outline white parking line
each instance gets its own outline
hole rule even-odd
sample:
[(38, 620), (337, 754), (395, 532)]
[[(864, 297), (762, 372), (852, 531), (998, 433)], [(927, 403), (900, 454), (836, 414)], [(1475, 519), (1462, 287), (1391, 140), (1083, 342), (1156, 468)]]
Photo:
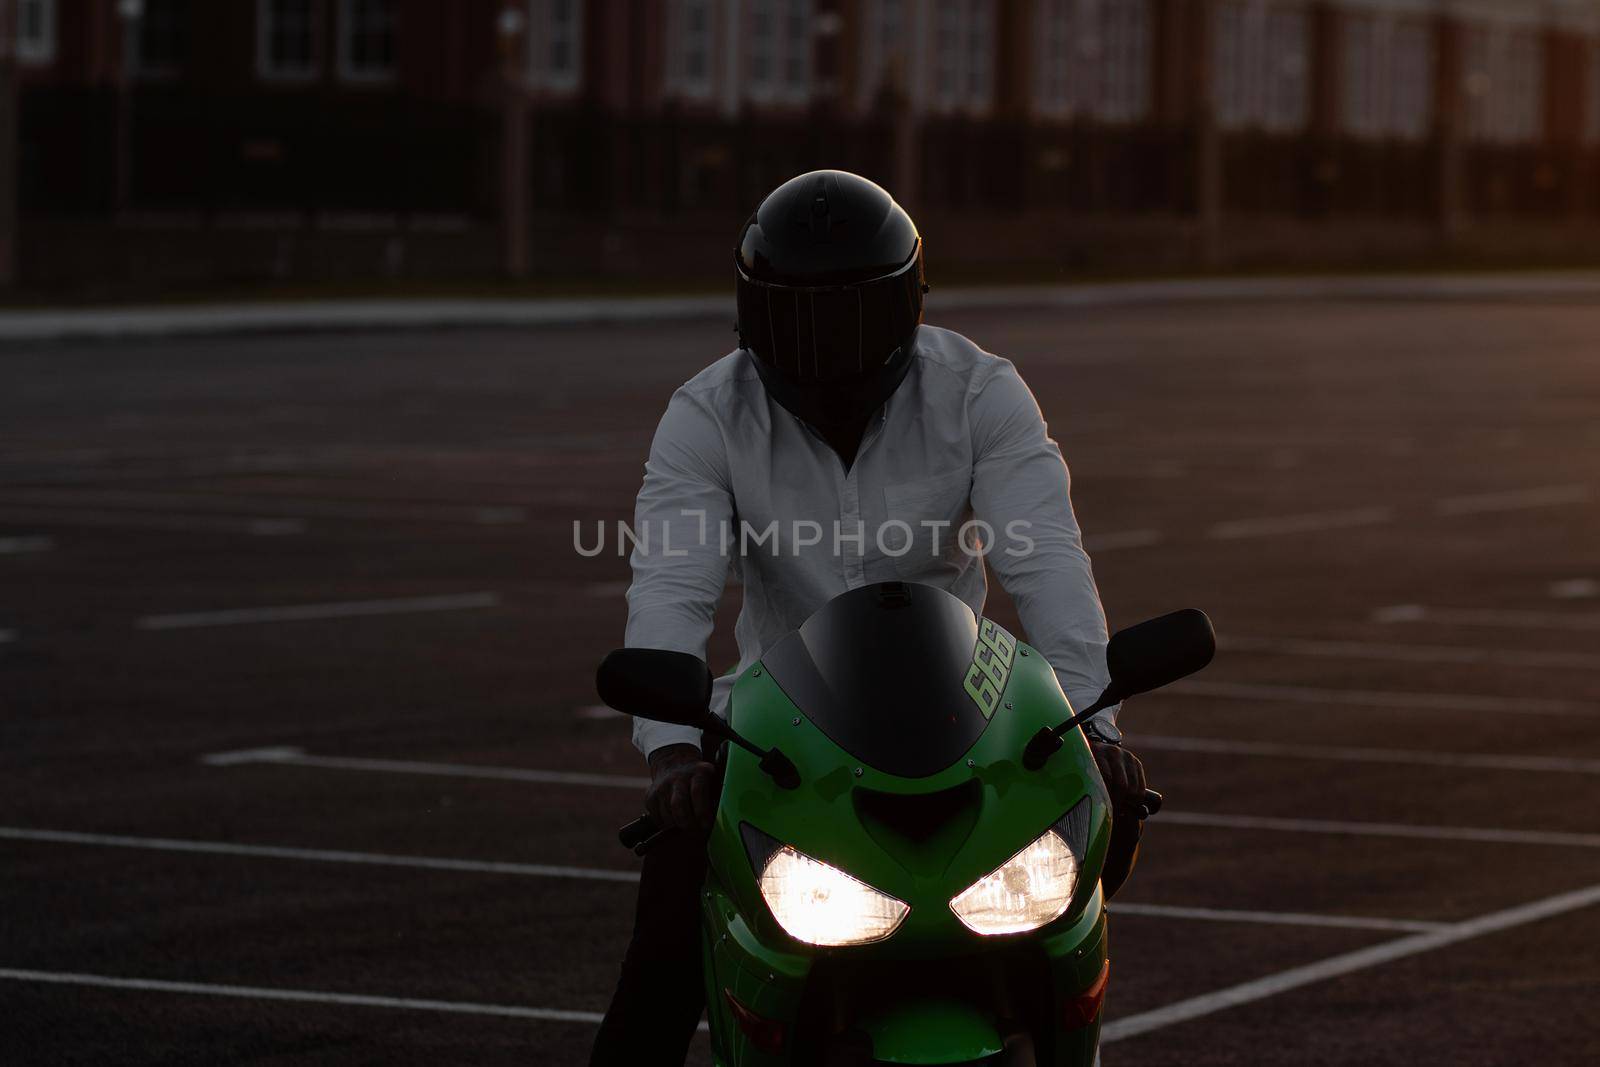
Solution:
[(137, 620), (137, 628), (145, 630), (161, 630), (274, 622), (372, 616), (494, 607), (500, 603), (500, 595), (491, 592), (360, 601), (223, 610), (146, 616)]
[(1551, 582), (1547, 588), (1548, 595), (1555, 599), (1585, 599), (1600, 597), (1600, 582), (1590, 578), (1575, 578)]
[[(1600, 848), (1600, 835), (1482, 828), (1278, 818), (1166, 810), (1158, 817), (1161, 824), (1289, 831), (1383, 837), (1407, 837), (1427, 839), (1484, 841), (1589, 848)], [(251, 752), (218, 754), (203, 759), (223, 765), (256, 762), (400, 773), (526, 781), (540, 783), (589, 785), (637, 790), (648, 784), (642, 777), (582, 774), (460, 764), (435, 764), (400, 761), (307, 756), (290, 749), (291, 755), (271, 755), (282, 750), (267, 749), (249, 759)]]
[(1394, 510), (1388, 507), (1371, 507), (1330, 512), (1237, 520), (1217, 524), (1211, 527), (1207, 536), (1213, 539), (1229, 540), (1357, 527), (1386, 523), (1394, 519)]
[(1218, 648), (1224, 651), (1274, 655), (1351, 659), (1367, 659), (1421, 663), (1489, 664), (1517, 667), (1600, 670), (1600, 655), (1571, 652), (1481, 648), (1302, 639), (1279, 639), (1231, 636), (1218, 638)]
[(237, 998), (396, 1009), (503, 1017), (532, 1020), (597, 1024), (602, 1018), (601, 1013), (558, 1009), (484, 1004), (478, 1003), (277, 988), (131, 978), (79, 973), (0, 968), (0, 980)]
[(1450, 924), (1412, 920), (1333, 915), (1180, 907), (1122, 902), (1115, 902), (1107, 907), (1112, 914), (1207, 921), (1310, 927), (1415, 932), (1442, 929)]
[(0, 839), (7, 840), (219, 855), (495, 874), (620, 882), (637, 882), (638, 874), (632, 871), (552, 865), (500, 862), (277, 846), (251, 845), (226, 842), (103, 834), (0, 826)]
[(1493, 493), (1459, 496), (1441, 499), (1435, 502), (1436, 511), (1443, 515), (1458, 515), (1517, 510), (1585, 502), (1592, 498), (1592, 490), (1587, 484), (1567, 484)]
[(1577, 833), (1499, 829), (1483, 827), (1462, 827), (1292, 818), (1164, 810), (1157, 818), (1159, 825), (1181, 825), (1230, 829), (1244, 829), (1300, 833), (1531, 845), (1593, 849), (1600, 849), (1600, 833)]
[[(1337, 956), (1104, 1024), (1101, 1042), (1116, 1042), (1344, 975), (1548, 919), (1600, 904), (1600, 886), (1592, 886)], [(249, 986), (185, 982), (0, 967), (0, 980), (118, 989), (424, 1011), (596, 1024), (603, 1016), (594, 1012)]]
[(1600, 904), (1600, 885), (1594, 885), (1429, 931), (1336, 956), (1107, 1023), (1101, 1030), (1101, 1042), (1113, 1042), (1144, 1034), (1231, 1008), (1266, 999), (1295, 989), (1478, 938), (1513, 929)]
[(1483, 769), (1542, 773), (1546, 772), (1600, 775), (1600, 759), (1518, 755), (1502, 753), (1466, 753), (1419, 750), (1317, 745), (1137, 734), (1130, 736), (1130, 745), (1139, 750), (1147, 749), (1210, 754), (1312, 759), (1336, 761)]
[(1400, 604), (1377, 609), (1372, 616), (1372, 622), (1387, 624), (1423, 622), (1427, 621), (1450, 625), (1552, 629), (1600, 630), (1600, 613), (1570, 613), (1507, 609), (1442, 608), (1411, 604)]
[(501, 766), (350, 757), (311, 756), (298, 747), (271, 747), (210, 754), (201, 758), (202, 763), (215, 766), (225, 766), (249, 763), (269, 763), (332, 769), (513, 781), (547, 784), (583, 785), (641, 790), (650, 783), (647, 777), (542, 770)]
[(42, 536), (17, 536), (13, 537), (0, 537), (0, 555), (4, 555), (43, 552), (49, 551), (54, 548), (54, 541), (50, 537)]
[(125, 529), (144, 529), (181, 532), (240, 533), (255, 536), (289, 536), (303, 533), (307, 525), (299, 519), (267, 517), (230, 517), (211, 515), (161, 514), (64, 508), (19, 507), (0, 504), (0, 521), (37, 523), (74, 527)]
[(1582, 702), (1520, 697), (1493, 697), (1480, 694), (1462, 694), (1336, 689), (1289, 685), (1195, 681), (1184, 681), (1170, 686), (1163, 692), (1195, 696), (1294, 703), (1444, 711), (1490, 712), (1521, 715), (1589, 716), (1600, 714), (1600, 707)]
[(1162, 542), (1164, 538), (1161, 531), (1152, 529), (1139, 529), (1135, 530), (1084, 535), (1084, 548), (1090, 552), (1104, 552), (1153, 546)]
[[(636, 884), (640, 876), (634, 871), (392, 855), (345, 851), (246, 845), (233, 843), (0, 827), (0, 839), (159, 851), (401, 867), (529, 877), (543, 877)], [(1417, 920), (1241, 910), (1119, 903), (1111, 909), (1119, 914), (1206, 921), (1299, 926), (1411, 931), (1438, 928), (1441, 924)]]
[(206, 493), (73, 487), (69, 488), (14, 488), (0, 493), (0, 508), (35, 507), (70, 509), (88, 508), (100, 514), (123, 514), (124, 507), (134, 514), (201, 508), (200, 514), (225, 516), (230, 512), (244, 512), (296, 520), (311, 518), (378, 521), (465, 522), (489, 525), (523, 522), (528, 515), (523, 507), (501, 504), (417, 503), (380, 499), (338, 500), (255, 494)]

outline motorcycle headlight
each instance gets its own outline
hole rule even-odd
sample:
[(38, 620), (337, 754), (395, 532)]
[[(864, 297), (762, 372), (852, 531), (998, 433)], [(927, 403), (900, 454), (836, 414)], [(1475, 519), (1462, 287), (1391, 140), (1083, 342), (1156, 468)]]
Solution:
[(979, 935), (1002, 935), (1034, 930), (1057, 918), (1065, 912), (1075, 892), (1079, 868), (1077, 855), (1053, 827), (993, 871), (980, 879), (950, 901), (951, 910), (965, 926)]
[(899, 926), (909, 911), (909, 905), (872, 887), (831, 866), (785, 845), (773, 852), (762, 867), (758, 882), (762, 896), (782, 930), (797, 940), (819, 946), (840, 946), (864, 944), (888, 938)]

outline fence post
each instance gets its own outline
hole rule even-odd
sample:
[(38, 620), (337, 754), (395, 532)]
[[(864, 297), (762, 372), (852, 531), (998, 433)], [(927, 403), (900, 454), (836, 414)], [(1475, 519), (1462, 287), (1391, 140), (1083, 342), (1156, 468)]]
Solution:
[(10, 289), (16, 282), (18, 269), (18, 122), (19, 118), (16, 40), (18, 12), (15, 0), (0, 0), (0, 290)]

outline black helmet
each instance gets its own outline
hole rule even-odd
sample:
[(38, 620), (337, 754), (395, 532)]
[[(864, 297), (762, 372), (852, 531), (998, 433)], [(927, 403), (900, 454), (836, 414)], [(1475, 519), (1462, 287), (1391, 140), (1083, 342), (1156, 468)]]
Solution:
[[(858, 439), (867, 417), (895, 391), (909, 369), (911, 343), (922, 318), (925, 291), (922, 242), (912, 219), (881, 186), (849, 172), (822, 169), (795, 177), (768, 194), (744, 226), (735, 255), (739, 345), (751, 352), (764, 385), (778, 403), (819, 430), (843, 454), (835, 437)], [(851, 442), (845, 459), (848, 464), (856, 448)]]

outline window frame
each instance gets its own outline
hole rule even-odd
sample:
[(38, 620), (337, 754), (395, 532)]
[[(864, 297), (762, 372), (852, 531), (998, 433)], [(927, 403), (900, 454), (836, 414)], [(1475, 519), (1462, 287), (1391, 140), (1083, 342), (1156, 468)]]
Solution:
[[(19, 66), (46, 66), (52, 64), (57, 56), (59, 37), (59, 5), (57, 0), (18, 0), (15, 13), (14, 42), (14, 55)], [(40, 23), (40, 33), (36, 36), (23, 35), (22, 7), (31, 2), (41, 12)]]
[(362, 0), (338, 0), (335, 31), (337, 39), (337, 74), (342, 82), (369, 85), (381, 85), (392, 84), (398, 76), (399, 0), (390, 0), (388, 19), (388, 32), (390, 40), (390, 55), (387, 67), (380, 69), (366, 69), (355, 66), (354, 49), (356, 35), (355, 16), (356, 4)]
[(1600, 35), (1585, 40), (1584, 96), (1585, 110), (1582, 140), (1588, 146), (1600, 145)]
[[(985, 116), (993, 111), (996, 90), (999, 24), (998, 7), (994, 0), (939, 0), (923, 10), (922, 16), (932, 21), (928, 45), (932, 53), (926, 71), (933, 84), (927, 87), (930, 110), (936, 114)], [(974, 80), (980, 73), (983, 79), (982, 87), (974, 87)]]
[[(673, 0), (668, 9), (669, 31), (665, 36), (668, 50), (668, 84), (673, 94), (684, 99), (700, 102), (711, 100), (715, 83), (713, 71), (716, 55), (715, 5), (709, 0)], [(696, 77), (688, 73), (689, 39), (687, 8), (692, 4), (703, 12), (704, 63), (702, 71)]]
[[(176, 78), (180, 76), (188, 59), (187, 48), (172, 63), (152, 64), (146, 53), (146, 34), (152, 23), (150, 18), (151, 8), (150, 0), (146, 0), (144, 8), (138, 20), (137, 34), (134, 44), (132, 74), (143, 80), (162, 81)], [(174, 16), (181, 21), (187, 19), (191, 11), (189, 3), (184, 0), (176, 0)], [(187, 31), (181, 36), (187, 45)]]
[(266, 82), (289, 84), (305, 84), (317, 81), (323, 76), (325, 67), (324, 14), (323, 0), (307, 0), (309, 45), (307, 65), (303, 68), (290, 68), (275, 66), (272, 59), (272, 6), (276, 0), (256, 0), (256, 72), (259, 79)]
[(1539, 27), (1495, 21), (1482, 21), (1468, 25), (1463, 53), (1460, 88), (1465, 98), (1467, 140), (1472, 143), (1498, 147), (1523, 147), (1538, 143), (1543, 137), (1545, 56)]
[(554, 0), (527, 0), (527, 25), (529, 30), (525, 44), (528, 82), (534, 87), (552, 93), (574, 93), (582, 85), (584, 66), (585, 18), (586, 12), (584, 0), (568, 0), (570, 19), (563, 31), (567, 36), (568, 62), (564, 68), (558, 68), (553, 62), (553, 46), (559, 35), (556, 31), (557, 21), (554, 16)]
[[(1310, 122), (1311, 90), (1310, 67), (1313, 29), (1307, 4), (1298, 0), (1224, 0), (1212, 8), (1209, 93), (1213, 115), (1220, 129), (1229, 133), (1255, 132), (1282, 137), (1302, 136)], [(1285, 89), (1294, 88), (1292, 97)]]

